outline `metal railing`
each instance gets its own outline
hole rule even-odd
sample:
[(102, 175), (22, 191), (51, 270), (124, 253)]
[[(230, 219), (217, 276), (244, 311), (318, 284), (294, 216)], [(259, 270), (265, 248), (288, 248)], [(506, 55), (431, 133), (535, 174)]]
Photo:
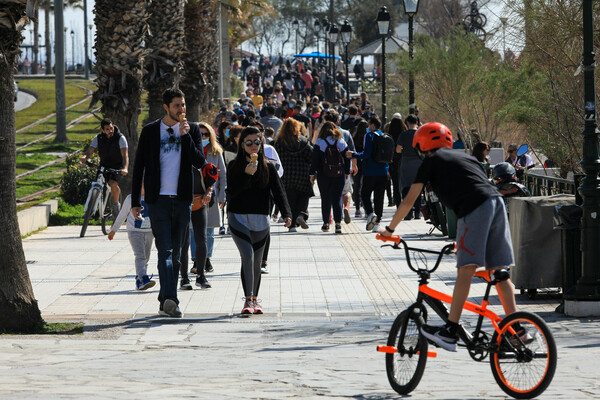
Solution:
[(525, 173), (522, 178), (524, 186), (527, 186), (530, 191), (532, 196), (548, 196), (558, 194), (576, 194), (577, 189), (574, 180), (565, 179), (532, 173)]

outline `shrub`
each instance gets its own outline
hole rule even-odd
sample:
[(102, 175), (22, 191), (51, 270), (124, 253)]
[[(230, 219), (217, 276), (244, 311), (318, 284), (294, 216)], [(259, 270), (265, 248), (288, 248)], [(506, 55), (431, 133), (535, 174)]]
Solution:
[[(67, 169), (61, 179), (61, 196), (66, 203), (73, 205), (82, 204), (86, 201), (88, 192), (95, 177), (95, 169), (79, 163), (79, 159), (81, 156), (81, 152), (76, 152), (68, 155), (66, 161)], [(94, 154), (91, 158), (91, 162), (98, 162), (97, 154)], [(89, 144), (88, 140), (83, 147), (86, 148)]]

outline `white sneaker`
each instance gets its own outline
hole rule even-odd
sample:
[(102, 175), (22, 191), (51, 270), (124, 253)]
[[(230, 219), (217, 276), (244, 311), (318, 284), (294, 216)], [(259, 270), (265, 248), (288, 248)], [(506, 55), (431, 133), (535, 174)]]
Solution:
[(376, 223), (377, 217), (375, 213), (370, 213), (368, 217), (367, 218), (366, 230), (368, 231), (372, 231), (373, 228)]
[(379, 232), (380, 226), (380, 224), (379, 223), (375, 223), (373, 227), (372, 232), (375, 233)]

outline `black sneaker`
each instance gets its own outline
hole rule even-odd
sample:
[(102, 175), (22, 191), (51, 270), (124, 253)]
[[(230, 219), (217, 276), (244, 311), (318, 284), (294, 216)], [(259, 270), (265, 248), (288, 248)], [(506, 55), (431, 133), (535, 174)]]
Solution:
[(206, 258), (205, 269), (206, 272), (213, 272), (214, 270), (214, 269), (211, 263), (210, 258)]
[(412, 220), (414, 217), (414, 212), (411, 210), (404, 218), (404, 220)]
[(198, 287), (200, 287), (203, 289), (207, 289), (212, 287), (210, 283), (209, 283), (204, 275), (203, 275), (196, 277), (196, 281), (195, 285)]
[(183, 290), (193, 290), (192, 286), (189, 279), (181, 279), (180, 285), (180, 289)]
[(261, 266), (261, 274), (269, 274), (269, 270), (266, 262), (264, 261), (262, 261)]
[(456, 352), (456, 346), (458, 339), (457, 335), (453, 335), (449, 333), (445, 326), (431, 326), (426, 324), (421, 327), (420, 330), (423, 336), (436, 345), (445, 349), (449, 351)]
[(337, 234), (341, 234), (342, 232), (341, 224), (337, 223), (335, 225), (335, 233)]
[(321, 230), (324, 232), (329, 232), (329, 223), (324, 223), (322, 226)]

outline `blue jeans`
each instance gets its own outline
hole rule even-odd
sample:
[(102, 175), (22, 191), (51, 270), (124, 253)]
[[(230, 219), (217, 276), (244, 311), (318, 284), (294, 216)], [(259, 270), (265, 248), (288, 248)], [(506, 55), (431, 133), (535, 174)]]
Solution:
[(189, 227), (191, 209), (191, 205), (187, 202), (168, 196), (159, 196), (158, 200), (154, 204), (147, 203), (149, 215), (155, 240), (155, 244), (158, 251), (158, 269), (160, 285), (160, 289), (158, 299), (160, 303), (161, 310), (165, 300), (170, 299), (179, 304), (177, 297), (177, 287), (180, 264), (180, 258), (182, 242), (185, 230)]
[(212, 257), (213, 253), (214, 243), (214, 228), (210, 227), (212, 228), (207, 228), (206, 233), (207, 258), (208, 258)]

